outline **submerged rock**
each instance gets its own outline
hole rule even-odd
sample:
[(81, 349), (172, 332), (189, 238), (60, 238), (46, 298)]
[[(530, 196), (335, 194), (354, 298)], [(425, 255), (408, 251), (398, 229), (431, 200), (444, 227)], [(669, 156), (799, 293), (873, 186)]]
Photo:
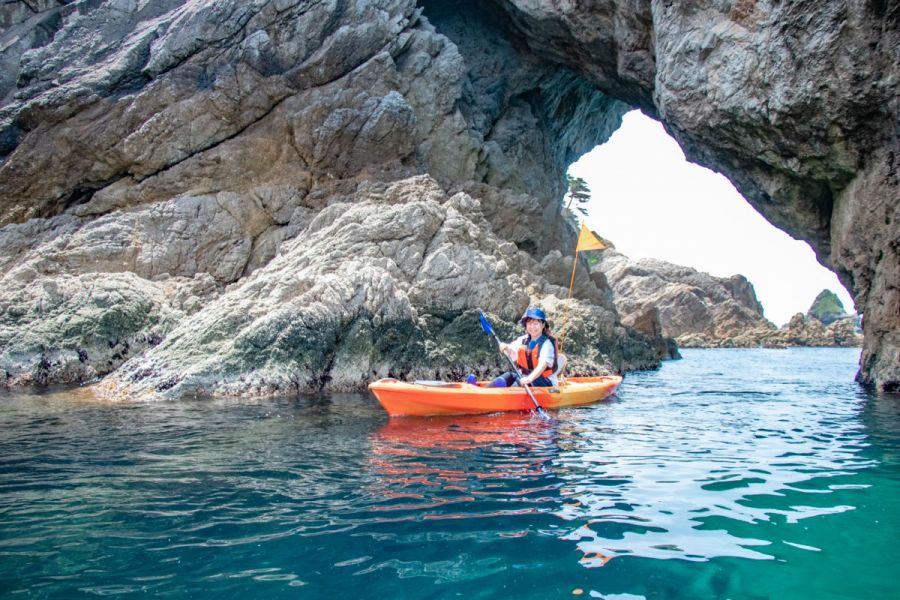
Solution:
[[(898, 31), (895, 17), (881, 4), (818, 3), (815, 7), (745, 3), (564, 3), (384, 0), (323, 3), (217, 0), (130, 3), (80, 1), (6, 3), (0, 6), (0, 283), (0, 368), (12, 384), (88, 380), (123, 364), (108, 383), (110, 388), (171, 393), (231, 393), (355, 387), (386, 370), (412, 376), (433, 369), (496, 367), (496, 357), (473, 342), (468, 324), (479, 307), (491, 311), (511, 336), (513, 320), (528, 302), (562, 302), (575, 235), (559, 216), (566, 169), (579, 155), (608, 138), (632, 106), (660, 119), (692, 159), (726, 173), (753, 205), (774, 224), (811, 243), (822, 261), (834, 267), (867, 317), (860, 380), (887, 390), (899, 384), (897, 154), (896, 150)], [(663, 352), (650, 318), (639, 319), (643, 334), (618, 322), (604, 280), (579, 274), (571, 308), (586, 324), (571, 322), (573, 363), (591, 369), (653, 365)], [(86, 326), (83, 316), (114, 328)]]

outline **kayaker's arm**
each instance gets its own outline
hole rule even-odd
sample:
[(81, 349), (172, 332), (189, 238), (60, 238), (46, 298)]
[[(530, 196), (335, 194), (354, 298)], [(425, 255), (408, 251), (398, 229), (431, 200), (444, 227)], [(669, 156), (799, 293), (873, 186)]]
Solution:
[(549, 364), (544, 360), (539, 360), (535, 368), (531, 373), (526, 376), (522, 377), (520, 381), (523, 385), (529, 385), (536, 379), (540, 377), (544, 370), (549, 369)]
[(515, 361), (521, 343), (517, 340), (509, 344), (501, 342), (499, 346), (500, 351), (509, 356), (511, 360)]

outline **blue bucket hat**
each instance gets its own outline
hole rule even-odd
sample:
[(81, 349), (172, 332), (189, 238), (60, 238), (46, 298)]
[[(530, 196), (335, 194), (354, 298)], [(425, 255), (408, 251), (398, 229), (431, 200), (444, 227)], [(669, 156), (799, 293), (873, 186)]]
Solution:
[(545, 312), (541, 309), (537, 307), (529, 307), (523, 316), (520, 322), (524, 326), (526, 323), (527, 319), (535, 319), (543, 321), (545, 323), (547, 323), (547, 318)]

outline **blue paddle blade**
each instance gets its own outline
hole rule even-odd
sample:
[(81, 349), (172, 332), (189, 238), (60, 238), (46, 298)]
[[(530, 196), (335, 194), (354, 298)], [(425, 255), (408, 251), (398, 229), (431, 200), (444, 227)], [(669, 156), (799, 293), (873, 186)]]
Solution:
[(481, 326), (485, 333), (489, 335), (495, 335), (491, 325), (487, 320), (483, 313), (480, 313), (480, 320)]

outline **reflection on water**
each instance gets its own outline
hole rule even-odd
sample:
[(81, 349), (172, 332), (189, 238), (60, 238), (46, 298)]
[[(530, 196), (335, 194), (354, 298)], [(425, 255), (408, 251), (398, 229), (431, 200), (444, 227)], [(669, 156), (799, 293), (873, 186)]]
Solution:
[(175, 597), (368, 597), (568, 597), (574, 594), (610, 598), (767, 598), (890, 597), (897, 589), (883, 558), (894, 554), (900, 517), (900, 413), (896, 399), (868, 397), (852, 384), (856, 356), (849, 351), (685, 351), (685, 359), (653, 372), (630, 375), (613, 402), (557, 412), (554, 422), (519, 413), (459, 417), (387, 419), (370, 396), (351, 395), (295, 400), (110, 404), (64, 394), (0, 397), (0, 594), (19, 592), (31, 597), (126, 596), (139, 593)]
[[(548, 464), (558, 453), (556, 428), (552, 422), (519, 413), (426, 419), (393, 419), (371, 434), (371, 471), (378, 476), (371, 492), (387, 499), (406, 498), (411, 503), (386, 506), (384, 510), (409, 512), (410, 518), (435, 519), (480, 519), (545, 510), (546, 494), (554, 494), (558, 486)], [(453, 504), (462, 505), (457, 513), (452, 510)], [(427, 510), (438, 506), (442, 509), (437, 513)]]
[[(682, 435), (692, 428), (691, 419), (665, 425), (619, 419), (617, 412), (597, 419), (597, 414), (573, 411), (549, 422), (520, 414), (392, 420), (371, 434), (371, 471), (378, 476), (370, 492), (389, 500), (406, 499), (405, 503), (389, 503), (379, 508), (407, 519), (479, 519), (532, 511), (553, 514), (569, 526), (559, 539), (576, 542), (583, 567), (600, 567), (616, 556), (695, 560), (728, 557), (768, 560), (777, 557), (771, 541), (741, 534), (749, 529), (740, 525), (781, 521), (792, 524), (806, 518), (852, 510), (853, 506), (785, 504), (785, 496), (829, 493), (831, 478), (853, 474), (854, 470), (875, 466), (873, 461), (859, 456), (866, 439), (854, 424), (840, 431), (830, 416), (827, 431), (820, 430), (813, 418), (802, 426), (784, 428), (787, 417), (768, 405), (757, 409), (742, 402), (730, 404), (720, 401), (704, 408), (700, 437)], [(710, 428), (708, 419), (726, 426)], [(503, 509), (494, 506), (497, 499), (504, 500)]]

